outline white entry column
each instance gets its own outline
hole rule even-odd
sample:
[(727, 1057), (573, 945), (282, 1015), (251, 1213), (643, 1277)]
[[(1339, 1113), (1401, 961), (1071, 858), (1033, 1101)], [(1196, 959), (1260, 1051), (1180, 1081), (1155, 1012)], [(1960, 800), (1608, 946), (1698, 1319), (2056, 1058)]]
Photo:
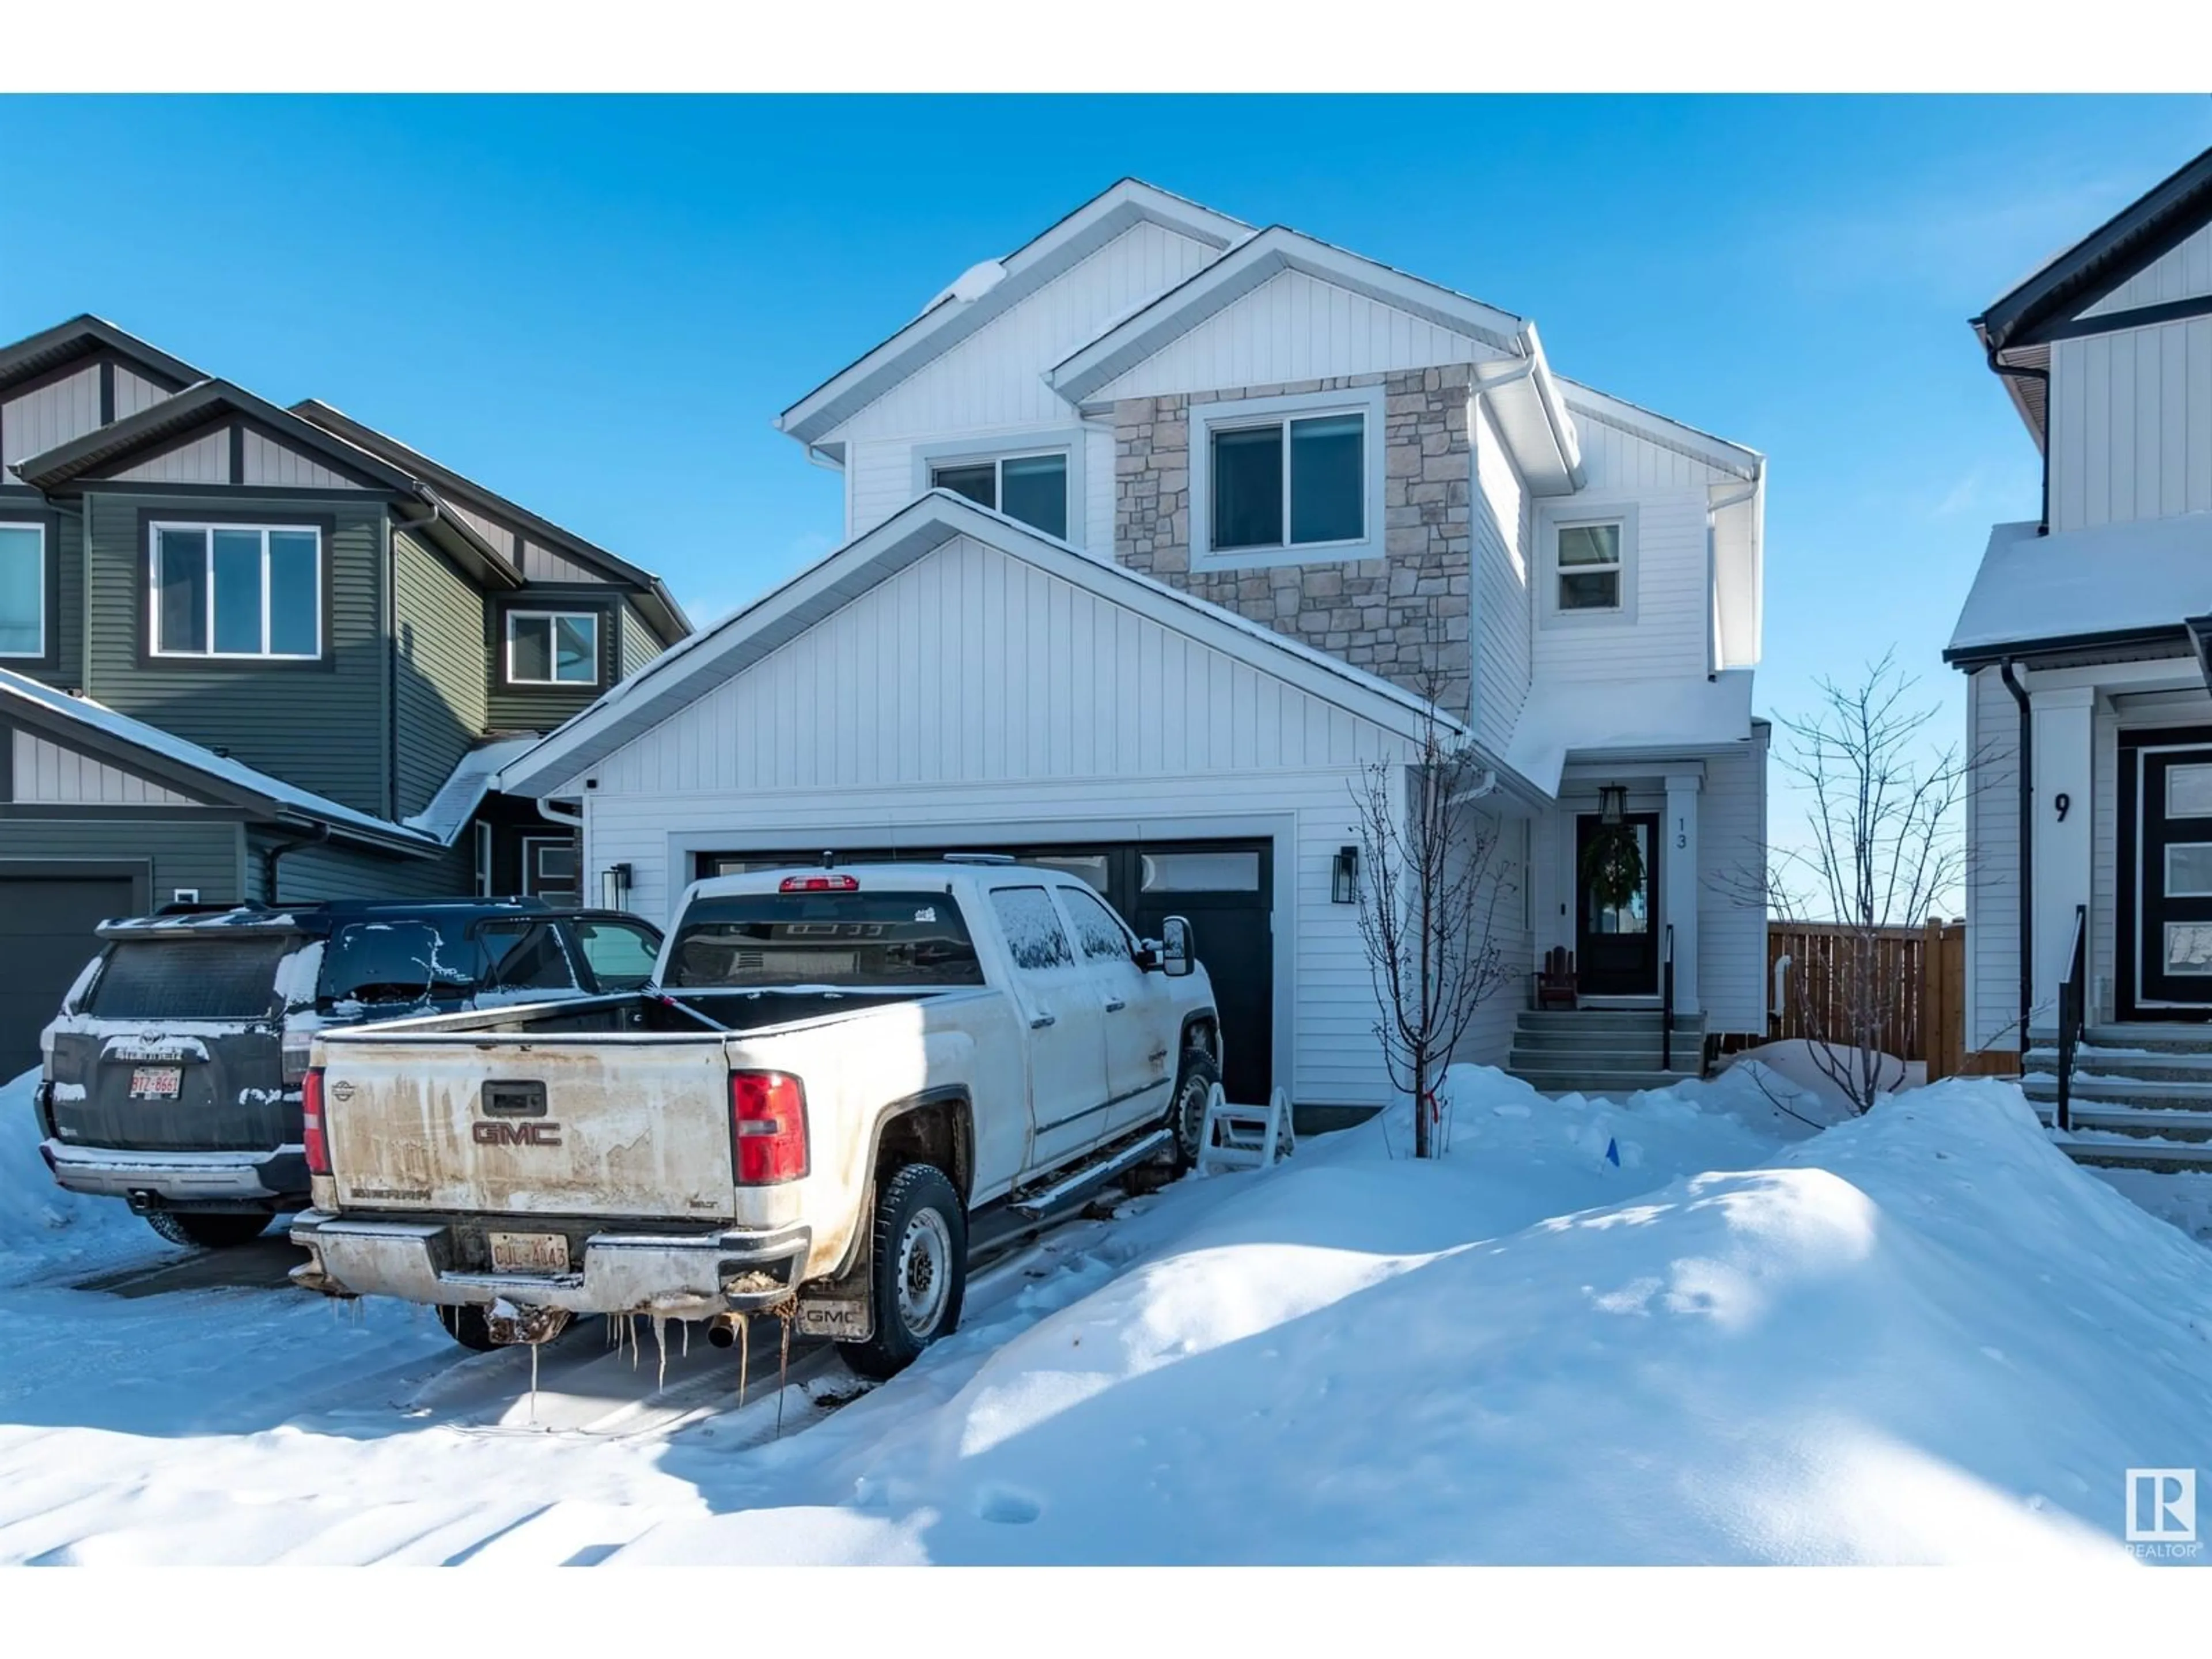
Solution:
[(2069, 960), (2077, 908), (2091, 901), (2093, 870), (2093, 779), (2094, 689), (2087, 686), (2031, 690), (2033, 778), (2033, 803), (2034, 1024), (2056, 1022), (2056, 1000)]
[(1695, 1013), (1701, 1010), (1698, 989), (1698, 798), (1704, 779), (1701, 768), (1669, 772), (1665, 775), (1666, 806), (1660, 825), (1659, 868), (1660, 872), (1662, 975), (1666, 927), (1672, 927), (1674, 948), (1674, 1006), (1679, 1012)]

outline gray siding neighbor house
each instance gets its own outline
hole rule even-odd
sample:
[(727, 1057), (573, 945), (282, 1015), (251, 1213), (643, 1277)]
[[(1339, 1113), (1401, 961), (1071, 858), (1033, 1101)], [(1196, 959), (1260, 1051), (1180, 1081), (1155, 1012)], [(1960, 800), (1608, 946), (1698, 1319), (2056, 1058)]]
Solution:
[(690, 630), (659, 579), (316, 400), (283, 407), (200, 370), (96, 318), (82, 317), (0, 349), (0, 1078), (34, 1061), (38, 1033), (90, 951), (96, 921), (169, 903), (580, 890), (574, 829), (490, 788), (498, 767)]

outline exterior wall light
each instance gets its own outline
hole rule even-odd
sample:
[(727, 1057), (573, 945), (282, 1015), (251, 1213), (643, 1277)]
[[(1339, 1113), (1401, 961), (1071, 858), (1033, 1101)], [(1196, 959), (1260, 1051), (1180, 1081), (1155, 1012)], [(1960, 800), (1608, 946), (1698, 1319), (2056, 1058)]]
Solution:
[(1599, 790), (1601, 822), (1608, 826), (1617, 826), (1624, 821), (1626, 792), (1626, 787), (1616, 784), (1603, 785)]
[(1357, 902), (1358, 850), (1356, 846), (1346, 845), (1340, 848), (1333, 860), (1331, 899), (1334, 903), (1350, 904)]

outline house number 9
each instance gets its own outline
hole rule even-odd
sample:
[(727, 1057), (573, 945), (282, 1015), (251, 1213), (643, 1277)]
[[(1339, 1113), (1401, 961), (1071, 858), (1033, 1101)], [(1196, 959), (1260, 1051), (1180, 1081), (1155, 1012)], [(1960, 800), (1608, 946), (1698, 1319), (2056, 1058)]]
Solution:
[(2067, 817), (2070, 806), (2070, 796), (2063, 792), (2055, 795), (2053, 802), (2057, 821), (2063, 823)]

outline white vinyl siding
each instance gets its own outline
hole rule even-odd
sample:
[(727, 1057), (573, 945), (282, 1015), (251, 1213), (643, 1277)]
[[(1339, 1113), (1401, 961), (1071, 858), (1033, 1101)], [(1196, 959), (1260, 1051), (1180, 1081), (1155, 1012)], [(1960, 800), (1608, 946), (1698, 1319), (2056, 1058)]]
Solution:
[(1528, 544), (1529, 520), (1525, 488), (1486, 404), (1478, 400), (1478, 416), (1470, 425), (1474, 482), (1472, 532), (1474, 574), (1476, 647), (1474, 667), (1473, 721), (1478, 739), (1494, 752), (1504, 751), (1528, 695), (1531, 668), (1533, 597)]
[(1977, 759), (1966, 805), (1966, 898), (1967, 921), (1967, 1048), (2019, 1048), (2018, 708), (1996, 667), (1976, 672), (1970, 683), (1966, 749)]
[(1413, 368), (1492, 361), (1505, 355), (1492, 345), (1299, 271), (1284, 270), (1231, 302), (1093, 393), (1089, 402), (1349, 377)]
[(196, 805), (201, 803), (154, 782), (20, 729), (13, 733), (13, 800), (19, 804), (88, 804)]
[(2081, 314), (2094, 317), (2212, 295), (2212, 225), (2199, 229)]
[(2049, 417), (2051, 526), (2059, 531), (2212, 509), (2212, 316), (2054, 343)]
[(1705, 758), (1705, 781), (1698, 796), (1698, 988), (1711, 1031), (1763, 1033), (1766, 1028), (1768, 994), (1767, 914), (1763, 903), (1746, 902), (1766, 866), (1768, 745), (1763, 741), (1745, 744), (1741, 750)]

